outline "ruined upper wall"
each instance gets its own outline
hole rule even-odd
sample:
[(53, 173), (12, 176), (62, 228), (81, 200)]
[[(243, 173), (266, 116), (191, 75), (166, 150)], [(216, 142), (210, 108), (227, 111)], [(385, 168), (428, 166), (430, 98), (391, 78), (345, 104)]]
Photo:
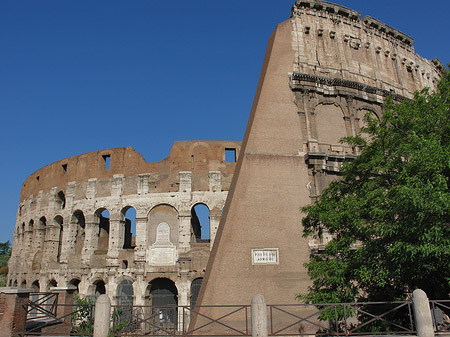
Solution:
[(362, 18), (359, 12), (326, 1), (312, 0), (298, 0), (293, 6), (291, 12), (291, 21), (293, 25), (293, 45), (296, 55), (293, 72), (357, 82), (375, 88), (383, 90), (406, 97), (412, 97), (414, 92), (425, 87), (433, 88), (443, 68), (442, 64), (437, 60), (430, 61), (416, 54), (412, 45), (413, 39), (407, 35), (369, 16)]
[[(171, 186), (179, 181), (178, 172), (183, 171), (191, 171), (194, 175), (194, 183), (197, 176), (207, 175), (209, 171), (220, 171), (225, 177), (232, 175), (235, 163), (226, 163), (225, 158), (225, 149), (235, 149), (238, 157), (241, 142), (235, 141), (180, 141), (174, 143), (169, 156), (159, 162), (153, 163), (146, 162), (142, 155), (130, 147), (125, 148), (121, 147), (91, 152), (59, 160), (40, 169), (30, 175), (23, 183), (20, 202), (32, 195), (55, 187), (62, 188), (70, 183), (79, 184), (86, 183), (89, 179), (110, 180), (116, 175), (121, 175), (125, 178), (149, 173), (154, 192), (168, 192), (173, 189), (177, 190), (179, 186)], [(109, 168), (105, 167), (109, 160)]]

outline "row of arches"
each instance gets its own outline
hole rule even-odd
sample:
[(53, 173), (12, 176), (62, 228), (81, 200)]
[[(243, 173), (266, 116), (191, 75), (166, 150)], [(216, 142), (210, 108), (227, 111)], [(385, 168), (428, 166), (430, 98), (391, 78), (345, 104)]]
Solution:
[[(34, 219), (29, 220), (27, 226), (24, 222), (16, 228), (16, 245), (22, 250), (18, 255), (24, 255), (27, 251), (33, 253), (42, 252), (47, 259), (46, 252), (55, 257), (51, 259), (59, 263), (62, 253), (64, 240), (70, 245), (67, 249), (77, 255), (82, 254), (88, 241), (91, 249), (100, 250), (107, 250), (111, 248), (110, 234), (111, 230), (110, 221), (111, 216), (109, 210), (105, 208), (99, 208), (87, 219), (83, 211), (78, 209), (73, 212), (67, 224), (61, 215), (57, 215), (48, 223), (46, 217), (40, 217), (36, 224)], [(116, 233), (113, 241), (116, 249), (134, 249), (136, 245), (136, 209), (131, 206), (125, 206), (115, 218), (119, 219), (121, 229)], [(191, 243), (205, 243), (210, 242), (210, 210), (204, 203), (198, 203), (191, 208), (190, 220), (191, 228)], [(152, 208), (148, 216), (147, 227), (162, 222), (171, 223), (173, 233), (177, 233), (178, 211), (172, 206), (165, 204), (160, 204)], [(154, 241), (154, 235), (148, 235), (147, 245)], [(89, 221), (92, 226), (90, 230), (86, 227)], [(154, 224), (151, 220), (153, 216), (158, 222)], [(162, 211), (163, 207), (170, 211)]]
[[(154, 307), (158, 307), (177, 306), (179, 292), (174, 282), (167, 278), (155, 278), (147, 285), (145, 293), (145, 304)], [(135, 292), (133, 287), (134, 283), (132, 279), (125, 278), (117, 285), (115, 293), (109, 294), (115, 297), (117, 306), (132, 306), (134, 303)], [(201, 276), (192, 280), (190, 287), (190, 306), (194, 307), (197, 301), (203, 279)], [(107, 294), (105, 282), (101, 278), (91, 284), (88, 296), (94, 299), (103, 294)], [(41, 287), (39, 281), (35, 280), (30, 286), (33, 292), (41, 292)], [(51, 291), (51, 287), (58, 287), (56, 280), (50, 279), (47, 285), (47, 291)], [(80, 281), (79, 279), (72, 279), (68, 284), (75, 286), (78, 292)], [(13, 281), (11, 279), (9, 286), (18, 286), (18, 280)], [(23, 289), (27, 287), (27, 283), (24, 279), (20, 285)]]

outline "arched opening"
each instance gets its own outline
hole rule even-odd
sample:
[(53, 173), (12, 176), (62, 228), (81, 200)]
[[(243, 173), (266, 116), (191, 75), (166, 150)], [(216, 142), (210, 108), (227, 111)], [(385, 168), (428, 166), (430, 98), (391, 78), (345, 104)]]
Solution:
[(369, 136), (367, 132), (363, 132), (363, 129), (368, 127), (368, 120), (371, 119), (379, 119), (377, 115), (371, 110), (367, 108), (363, 108), (359, 110), (358, 110), (356, 114), (356, 118), (358, 122), (357, 125), (357, 133), (363, 138), (367, 140), (369, 140)]
[(209, 217), (210, 215), (210, 211), (208, 207), (204, 204), (196, 204), (191, 210), (191, 238), (192, 238), (191, 242), (202, 243), (206, 243), (210, 242), (210, 221)]
[(76, 291), (77, 295), (79, 292), (79, 288), (80, 280), (75, 278), (76, 279), (72, 279), (69, 283), (71, 285), (76, 287), (75, 293)]
[(324, 144), (324, 146), (336, 145), (343, 146), (340, 143), (340, 139), (347, 136), (346, 126), (344, 118), (344, 114), (341, 108), (333, 104), (326, 103), (322, 103), (316, 106), (314, 113), (317, 133), (318, 142)]
[[(173, 247), (178, 241), (179, 222), (178, 211), (173, 206), (165, 204), (160, 204), (151, 209), (148, 216), (147, 231), (147, 242), (154, 246), (159, 246), (160, 243), (158, 234), (162, 234), (158, 230), (160, 224), (163, 223), (167, 224), (165, 232), (168, 236), (165, 241), (170, 247), (169, 251), (173, 252)], [(163, 256), (155, 254), (152, 257), (152, 264), (175, 264), (175, 256), (170, 253)]]
[(105, 283), (103, 280), (99, 280), (95, 282), (94, 283), (94, 295), (96, 298), (103, 294), (106, 294), (106, 290)]
[(31, 248), (33, 240), (34, 221), (32, 220), (30, 220), (28, 224), (27, 236), (27, 249), (29, 250)]
[(65, 200), (65, 195), (63, 191), (59, 191), (57, 194), (56, 201), (57, 204), (59, 209), (65, 209), (66, 199)]
[(176, 327), (177, 321), (177, 309), (178, 299), (177, 301), (178, 292), (174, 282), (166, 278), (158, 278), (153, 280), (152, 280), (147, 288), (149, 303), (152, 307), (152, 316), (156, 318), (160, 324), (164, 324), (166, 327), (171, 328)]
[(117, 288), (117, 305), (120, 306), (132, 306), (133, 304), (133, 298), (134, 294), (133, 289), (133, 281), (132, 281), (128, 279), (123, 279), (119, 284)]
[(106, 209), (102, 208), (104, 209), (101, 209), (97, 210), (96, 214), (99, 220), (98, 244), (98, 249), (101, 250), (107, 250), (109, 245), (109, 241), (110, 219), (110, 212)]
[(19, 281), (15, 280), (13, 286), (14, 287), (18, 287), (18, 282)]
[(124, 245), (123, 246), (124, 249), (134, 249), (136, 245), (136, 212), (135, 208), (131, 207), (127, 207), (122, 210), (122, 213), (125, 219)]
[(32, 283), (31, 289), (32, 287), (33, 292), (38, 292), (40, 291), (40, 287), (39, 282), (40, 281), (36, 280)]
[(59, 264), (62, 249), (63, 235), (63, 218), (60, 216), (56, 216), (54, 219), (54, 225), (57, 229), (56, 230), (56, 238), (58, 241), (56, 255), (56, 260)]
[(27, 287), (27, 283), (26, 280), (23, 280), (21, 283), (21, 288), (26, 288)]
[(82, 254), (81, 253), (84, 245), (85, 237), (85, 218), (83, 212), (79, 210), (75, 211), (70, 222), (76, 226), (75, 241), (75, 253), (77, 256)]
[[(40, 285), (38, 280), (36, 280), (31, 284), (32, 292), (30, 295), (30, 300), (33, 302), (35, 302), (39, 300), (40, 294), (39, 295), (40, 289)], [(37, 309), (32, 309), (29, 313), (29, 317), (32, 317), (37, 316), (38, 312)]]
[(39, 220), (35, 239), (37, 244), (36, 248), (39, 250), (44, 250), (45, 240), (46, 242), (47, 228), (47, 221), (45, 217), (41, 217)]
[(193, 280), (191, 284), (190, 295), (191, 293), (190, 299), (190, 303), (191, 307), (194, 307), (197, 301), (201, 286), (203, 280), (204, 279), (200, 277)]
[(48, 290), (49, 290), (53, 287), (57, 287), (57, 283), (56, 280), (53, 279), (49, 281), (48, 286)]

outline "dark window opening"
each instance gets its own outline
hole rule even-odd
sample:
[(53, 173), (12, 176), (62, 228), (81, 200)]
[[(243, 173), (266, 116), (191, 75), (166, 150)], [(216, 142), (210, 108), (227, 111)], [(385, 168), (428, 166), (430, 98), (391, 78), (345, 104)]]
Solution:
[(177, 296), (178, 294), (177, 289), (173, 281), (165, 278), (157, 278), (150, 283), (150, 303), (152, 312), (151, 316), (156, 318), (159, 323), (163, 323), (166, 327), (171, 328), (177, 327)]
[(73, 279), (70, 281), (70, 285), (72, 285), (76, 287), (76, 293), (80, 292), (79, 291), (79, 285), (81, 281), (78, 279)]
[(236, 149), (226, 148), (225, 151), (225, 162), (236, 162)]
[(39, 176), (36, 176), (36, 179), (39, 183)]
[(98, 249), (101, 250), (107, 250), (109, 246), (109, 240), (110, 222), (110, 218), (109, 220), (110, 215), (109, 211), (106, 209), (104, 209), (99, 216), (99, 222), (98, 243)]
[(66, 199), (65, 198), (65, 194), (61, 191), (59, 192), (58, 193), (58, 200), (59, 198), (58, 202), (60, 203), (60, 208), (63, 209), (65, 208)]
[(191, 225), (192, 233), (191, 231), (192, 238), (192, 242), (201, 243), (206, 243), (210, 242), (210, 222), (209, 217), (210, 213), (209, 209), (206, 205), (202, 204), (196, 204), (191, 210)]
[(125, 219), (125, 230), (124, 243), (123, 248), (126, 249), (134, 249), (136, 245), (136, 210), (132, 207), (131, 207), (124, 213)]
[(63, 164), (62, 167), (64, 174), (65, 175), (67, 175), (67, 164)]
[(110, 169), (110, 155), (103, 155), (102, 158), (103, 156), (104, 164), (104, 168), (106, 169)]
[(196, 278), (198, 279), (194, 279), (191, 285), (191, 292), (190, 303), (191, 307), (194, 307), (197, 301), (201, 286), (203, 279), (204, 278)]
[(128, 267), (128, 261), (127, 260), (123, 260), (122, 263), (122, 269), (127, 269)]
[(103, 281), (97, 281), (95, 284), (95, 297), (97, 297), (101, 295), (106, 293), (105, 282)]

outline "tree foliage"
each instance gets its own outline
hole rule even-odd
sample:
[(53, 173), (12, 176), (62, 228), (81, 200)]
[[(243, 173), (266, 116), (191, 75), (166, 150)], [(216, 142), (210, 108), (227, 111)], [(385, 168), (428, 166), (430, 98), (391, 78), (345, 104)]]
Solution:
[(365, 136), (349, 137), (345, 141), (361, 148), (361, 154), (343, 167), (341, 180), (331, 183), (314, 205), (302, 207), (303, 218), (304, 236), (320, 237), (324, 232), (330, 233), (333, 238), (321, 253), (311, 255), (310, 261), (306, 266), (313, 283), (306, 294), (300, 294), (298, 298), (311, 303), (347, 302), (356, 300), (391, 300), (404, 299), (416, 288), (421, 288), (432, 298), (448, 298), (450, 289), (450, 76), (448, 71), (442, 78), (435, 92), (424, 90), (416, 94), (413, 100), (395, 104), (390, 98), (386, 101), (381, 119), (366, 116), (367, 127), (362, 130)]

